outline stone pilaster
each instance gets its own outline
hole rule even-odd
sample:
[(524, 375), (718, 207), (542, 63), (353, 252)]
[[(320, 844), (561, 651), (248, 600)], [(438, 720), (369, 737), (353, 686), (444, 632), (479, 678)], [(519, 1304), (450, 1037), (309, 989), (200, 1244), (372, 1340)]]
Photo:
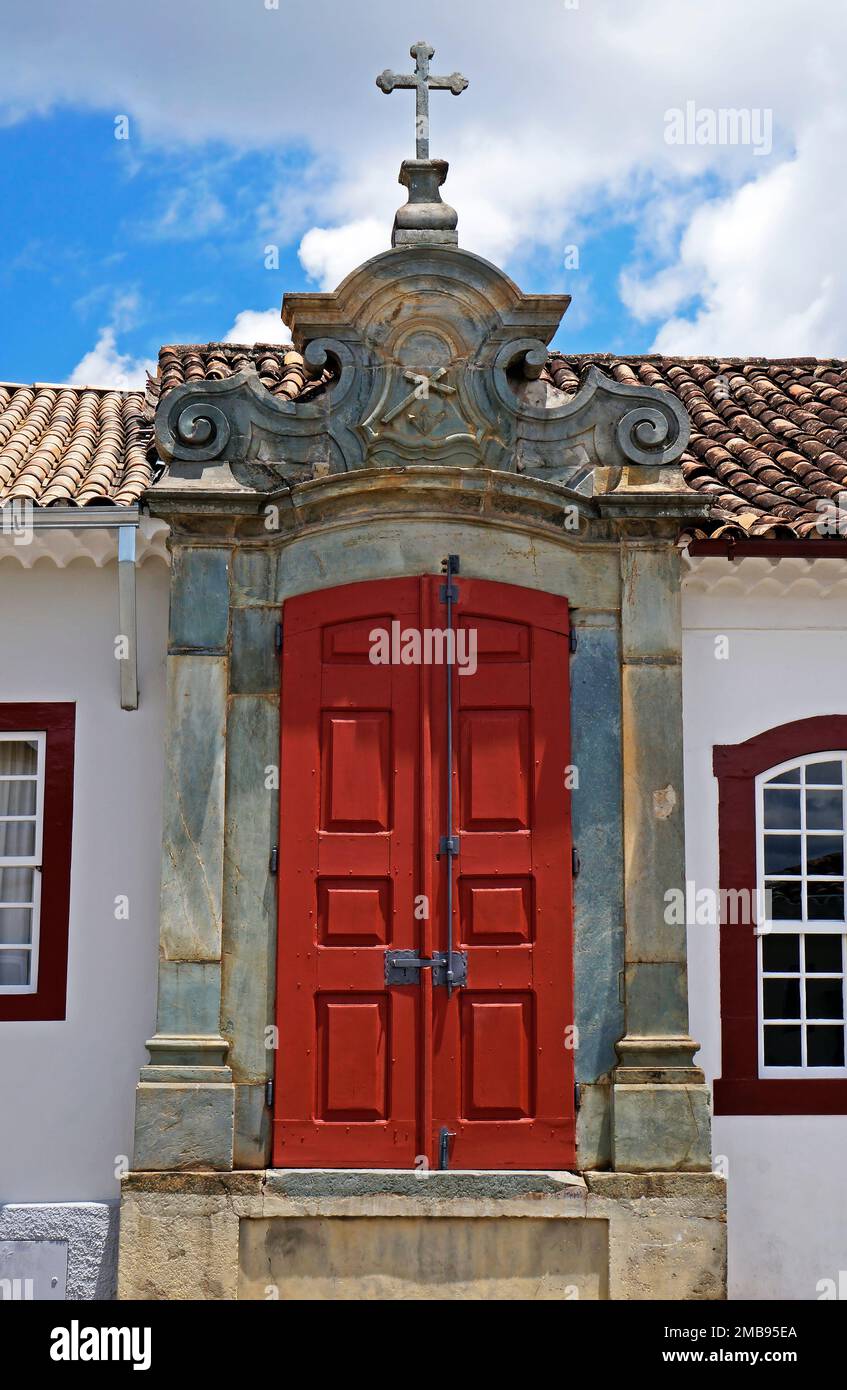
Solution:
[(151, 1062), (142, 1069), (137, 1094), (134, 1168), (139, 1169), (232, 1168), (234, 1091), (228, 1059), (228, 1042), (221, 1034), (222, 925), (229, 612), (229, 551), (225, 548), (174, 544), (169, 642), (157, 1032), (147, 1043)]
[(698, 1045), (688, 1034), (686, 928), (678, 913), (667, 912), (669, 891), (684, 890), (684, 845), (680, 590), (678, 553), (671, 538), (642, 539), (624, 534), (621, 541), (622, 716), (625, 934), (623, 983), (626, 1031), (617, 1046), (619, 1061), (614, 1073), (612, 1104), (612, 1156), (614, 1168), (627, 1171), (702, 1170), (710, 1168), (710, 1126), (708, 1089), (693, 1057)]

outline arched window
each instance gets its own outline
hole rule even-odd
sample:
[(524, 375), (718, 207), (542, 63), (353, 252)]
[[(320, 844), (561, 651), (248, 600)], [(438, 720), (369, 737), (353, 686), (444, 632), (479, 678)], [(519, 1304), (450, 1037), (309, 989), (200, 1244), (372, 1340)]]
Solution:
[(847, 714), (803, 719), (769, 730), (739, 744), (715, 747), (713, 762), (719, 789), (720, 888), (722, 902), (753, 902), (756, 909), (740, 918), (725, 909), (720, 928), (721, 1074), (714, 1082), (715, 1114), (800, 1114), (847, 1113), (847, 1035), (845, 1029), (845, 968), (847, 964), (847, 919), (845, 915), (845, 830), (847, 826)]
[(845, 781), (847, 755), (843, 750), (819, 753), (773, 767), (756, 777), (759, 1001), (759, 1075), (763, 1077), (847, 1076), (845, 1065)]

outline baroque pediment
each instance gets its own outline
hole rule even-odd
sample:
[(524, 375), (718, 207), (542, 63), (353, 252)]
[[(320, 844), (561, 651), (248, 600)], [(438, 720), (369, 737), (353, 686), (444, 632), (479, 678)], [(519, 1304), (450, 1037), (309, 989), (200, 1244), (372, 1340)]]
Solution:
[(669, 465), (681, 455), (688, 438), (688, 417), (676, 398), (658, 389), (614, 382), (593, 366), (575, 395), (563, 396), (546, 377), (547, 348), (570, 301), (567, 295), (524, 295), (506, 275), (486, 261), (452, 245), (397, 246), (359, 267), (333, 292), (286, 295), (282, 311), (307, 370), (315, 378), (331, 370), (331, 380), (321, 394), (301, 401), (276, 398), (250, 367), (222, 380), (189, 381), (164, 395), (155, 415), (159, 455), (183, 475), (226, 464), (241, 485), (264, 491), (351, 469), (425, 464), (497, 469), (575, 485), (596, 466)]

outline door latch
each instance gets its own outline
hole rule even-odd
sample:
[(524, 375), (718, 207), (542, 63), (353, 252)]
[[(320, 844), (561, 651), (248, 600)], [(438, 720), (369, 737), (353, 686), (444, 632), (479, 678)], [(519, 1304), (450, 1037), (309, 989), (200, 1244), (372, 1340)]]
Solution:
[(449, 1160), (450, 1140), (455, 1137), (455, 1132), (451, 1132), (446, 1126), (442, 1126), (439, 1135), (439, 1171), (447, 1171), (449, 1168)]
[[(387, 985), (414, 985), (420, 983), (422, 969), (432, 969), (433, 985), (437, 987), (447, 986), (447, 953), (435, 952), (431, 958), (422, 958), (413, 950), (388, 949), (385, 953), (385, 980)], [(452, 954), (453, 976), (452, 987), (461, 987), (467, 985), (467, 952), (453, 950)]]

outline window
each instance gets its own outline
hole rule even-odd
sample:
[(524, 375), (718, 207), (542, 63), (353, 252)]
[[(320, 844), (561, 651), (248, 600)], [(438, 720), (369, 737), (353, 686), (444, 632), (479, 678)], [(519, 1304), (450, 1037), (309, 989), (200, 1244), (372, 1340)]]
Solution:
[(777, 767), (757, 777), (758, 881), (762, 893), (759, 926), (759, 1075), (764, 1077), (845, 1076), (845, 918), (844, 837), (845, 753), (821, 754)]
[(42, 732), (14, 733), (0, 731), (0, 993), (33, 993), (37, 984), (37, 972), (43, 832), (43, 778), (46, 735)]
[(723, 921), (720, 930), (722, 1073), (714, 1085), (715, 1114), (847, 1113), (847, 1040), (845, 1033), (845, 972), (847, 968), (847, 919), (845, 915), (845, 800), (847, 789), (847, 716), (827, 716), (792, 722), (739, 744), (714, 749), (714, 769), (719, 785), (720, 886), (722, 891), (743, 890), (757, 903), (756, 922)]
[(69, 704), (0, 704), (0, 1019), (61, 1019), (65, 1014), (73, 777), (74, 705)]

